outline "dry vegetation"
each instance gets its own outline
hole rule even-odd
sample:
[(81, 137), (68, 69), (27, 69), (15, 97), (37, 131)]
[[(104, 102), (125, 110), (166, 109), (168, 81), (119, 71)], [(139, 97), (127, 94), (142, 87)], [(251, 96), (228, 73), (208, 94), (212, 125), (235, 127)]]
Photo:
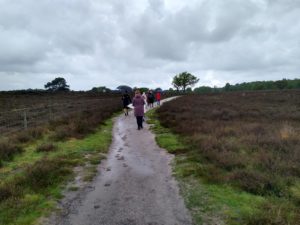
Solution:
[(67, 117), (71, 114), (86, 111), (96, 111), (100, 108), (107, 105), (108, 101), (114, 104), (118, 102), (119, 94), (88, 93), (84, 92), (50, 93), (45, 92), (23, 93), (25, 94), (19, 93), (0, 93), (0, 134), (3, 135), (10, 134), (14, 132), (22, 130), (25, 128), (34, 128), (64, 117)]
[[(66, 181), (74, 175), (73, 170), (75, 166), (85, 165), (87, 160), (86, 155), (94, 157), (92, 163), (100, 163), (99, 153), (106, 153), (111, 139), (112, 122), (108, 120), (115, 113), (121, 110), (121, 103), (120, 96), (102, 95), (98, 105), (93, 104), (93, 107), (89, 107), (90, 99), (86, 93), (80, 94), (68, 93), (70, 94), (56, 95), (49, 94), (49, 97), (67, 105), (74, 104), (79, 101), (84, 104), (83, 98), (88, 102), (80, 108), (74, 107), (72, 111), (66, 109), (67, 113), (60, 117), (46, 122), (39, 126), (32, 127), (22, 131), (12, 133), (0, 138), (0, 224), (33, 224), (36, 219), (53, 208), (53, 200), (60, 199), (62, 186)], [(14, 105), (14, 107), (20, 107), (36, 101), (35, 105), (47, 104), (47, 100), (46, 96), (39, 98), (34, 95), (32, 99), (27, 96), (18, 96), (19, 106)], [(92, 179), (94, 173), (89, 175)], [(12, 96), (13, 100), (17, 96)]]
[(30, 108), (34, 107), (37, 108), (46, 107), (50, 105), (63, 105), (61, 104), (70, 105), (75, 105), (79, 102), (102, 99), (112, 98), (116, 97), (116, 94), (108, 94), (88, 92), (56, 92), (58, 93), (38, 92), (27, 93), (17, 92), (2, 92), (0, 95), (0, 106), (1, 104), (0, 112), (14, 110), (24, 108)]
[(210, 184), (227, 184), (257, 196), (262, 196), (268, 199), (274, 199), (261, 206), (261, 212), (244, 219), (244, 224), (300, 224), (300, 91), (275, 91), (273, 92), (251, 92), (185, 96), (163, 105), (157, 112), (162, 125), (183, 136), (189, 147), (185, 149), (179, 149), (178, 154), (184, 154), (189, 161), (197, 165), (186, 170), (184, 176), (193, 176), (200, 177)]
[[(13, 94), (2, 94), (0, 97), (2, 104), (6, 107), (1, 107), (1, 111), (14, 108), (28, 107), (30, 105), (39, 106), (44, 105), (45, 109), (51, 98), (51, 104), (58, 104), (68, 106), (74, 106), (71, 111), (66, 108), (64, 115), (63, 113), (56, 119), (50, 120), (41, 118), (42, 121), (39, 126), (35, 126), (25, 130), (24, 128), (20, 131), (6, 134), (5, 138), (0, 139), (0, 168), (4, 161), (9, 161), (13, 159), (13, 155), (21, 153), (24, 146), (28, 143), (41, 138), (46, 135), (53, 141), (63, 141), (70, 137), (81, 138), (87, 134), (93, 132), (96, 128), (113, 114), (121, 109), (121, 104), (120, 97), (115, 95), (111, 95), (79, 93), (59, 94), (44, 93), (42, 94), (23, 95)], [(91, 99), (93, 101), (93, 107), (89, 107)], [(43, 146), (40, 150), (42, 151), (47, 148), (47, 146)], [(76, 109), (79, 101), (81, 107)], [(52, 145), (49, 142), (48, 148)]]

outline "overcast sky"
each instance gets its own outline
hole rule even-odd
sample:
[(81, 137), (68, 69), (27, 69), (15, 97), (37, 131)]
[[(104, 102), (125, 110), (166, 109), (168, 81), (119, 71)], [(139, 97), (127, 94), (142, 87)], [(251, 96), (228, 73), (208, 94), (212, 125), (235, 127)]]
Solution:
[(36, 88), (43, 88), (44, 84), (59, 76), (64, 77), (73, 90), (88, 90), (95, 86), (106, 86), (114, 89), (119, 85), (140, 86), (170, 88), (173, 76), (186, 70), (201, 79), (197, 85), (222, 86), (227, 82), (232, 84), (257, 80), (275, 80), (285, 78), (300, 78), (300, 0), (143, 0), (0, 0), (0, 90)]

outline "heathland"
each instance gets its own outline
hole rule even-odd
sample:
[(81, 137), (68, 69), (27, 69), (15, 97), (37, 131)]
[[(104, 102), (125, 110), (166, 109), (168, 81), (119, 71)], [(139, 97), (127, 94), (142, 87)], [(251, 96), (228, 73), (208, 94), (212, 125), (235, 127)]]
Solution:
[[(178, 179), (188, 207), (192, 213), (196, 224), (300, 224), (300, 91), (283, 91), (239, 92), (196, 95), (187, 95), (166, 103), (156, 111), (151, 111), (149, 122), (155, 124), (153, 128), (157, 135), (157, 140), (160, 145), (175, 154), (174, 171)], [(121, 109), (120, 96), (94, 93), (73, 93), (55, 93), (1, 95), (0, 125), (1, 129), (0, 148), (0, 224), (33, 224), (38, 218), (51, 212), (55, 207), (57, 200), (63, 197), (62, 192), (66, 183), (74, 178), (74, 169), (82, 168), (84, 181), (90, 181), (97, 171), (96, 166), (104, 158), (111, 141), (112, 125), (111, 117)], [(77, 190), (77, 185), (69, 190)]]
[[(36, 91), (29, 92), (29, 91), (24, 92), (18, 91), (20, 92), (6, 92), (0, 93), (0, 133), (1, 135), (21, 130), (27, 128), (39, 126), (60, 118), (68, 116), (75, 113), (86, 111), (92, 111), (103, 108), (110, 108), (116, 101), (121, 102), (115, 97), (119, 96), (115, 94), (108, 94), (88, 92), (54, 92), (54, 93), (43, 91), (40, 92)], [(102, 110), (103, 114), (107, 114), (107, 110)]]
[(242, 92), (185, 96), (163, 105), (151, 118), (158, 119), (153, 121), (158, 143), (176, 155), (175, 173), (181, 182), (181, 186), (188, 206), (193, 214), (196, 223), (215, 224), (215, 223), (236, 224), (300, 224), (300, 91), (267, 91), (263, 92)]
[[(121, 107), (120, 95), (91, 94), (87, 93), (69, 93), (15, 94), (11, 95), (7, 93), (0, 96), (1, 108), (1, 114), (0, 163), (0, 224), (31, 224), (41, 216), (46, 214), (55, 208), (55, 202), (62, 197), (62, 191), (66, 182), (75, 177), (74, 168), (83, 170), (83, 181), (90, 181), (97, 171), (96, 167), (105, 156), (111, 142), (112, 124), (111, 118), (113, 114), (120, 111)], [(20, 111), (24, 113), (16, 117)]]

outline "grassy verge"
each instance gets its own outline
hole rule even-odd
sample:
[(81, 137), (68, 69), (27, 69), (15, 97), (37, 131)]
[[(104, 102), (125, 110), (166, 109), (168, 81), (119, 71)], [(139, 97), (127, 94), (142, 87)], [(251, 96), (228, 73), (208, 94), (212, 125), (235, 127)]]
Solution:
[[(107, 120), (92, 133), (80, 139), (70, 138), (64, 141), (53, 141), (49, 135), (30, 143), (24, 147), (22, 154), (17, 154), (12, 161), (4, 162), (0, 170), (0, 225), (29, 225), (34, 223), (40, 216), (46, 215), (54, 209), (57, 200), (63, 197), (62, 193), (68, 181), (74, 179), (74, 167), (87, 165), (85, 171), (86, 177), (84, 178), (87, 182), (92, 179), (97, 171), (96, 166), (105, 156), (111, 142), (112, 136), (112, 128), (113, 124), (112, 119)], [(72, 187), (73, 191), (78, 187)]]
[[(168, 129), (161, 125), (154, 110), (147, 113), (149, 118), (148, 123), (152, 125), (152, 129), (155, 133), (157, 143), (171, 153), (175, 154), (174, 169), (174, 173), (179, 182), (181, 190), (187, 206), (190, 210), (195, 224), (230, 224), (234, 225), (239, 224), (287, 224), (286, 221), (294, 221), (295, 206), (289, 202), (283, 199), (277, 198), (273, 196), (261, 196), (249, 193), (237, 188), (222, 182), (214, 182), (214, 177), (219, 174), (209, 174), (214, 171), (213, 165), (199, 159), (195, 153), (192, 146), (183, 137), (173, 133)], [(211, 176), (212, 179), (207, 179), (207, 176)], [(283, 219), (282, 215), (288, 216)]]

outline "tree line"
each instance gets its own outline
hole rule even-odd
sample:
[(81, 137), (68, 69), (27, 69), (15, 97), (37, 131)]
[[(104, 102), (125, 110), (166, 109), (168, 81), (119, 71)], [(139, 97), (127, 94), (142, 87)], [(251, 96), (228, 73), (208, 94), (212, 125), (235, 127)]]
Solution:
[[(167, 90), (163, 90), (159, 87), (154, 89), (154, 92), (158, 92), (177, 93), (214, 93), (219, 92), (242, 91), (272, 90), (295, 89), (300, 89), (300, 79), (285, 79), (274, 81), (263, 81), (245, 82), (232, 85), (228, 83), (223, 87), (216, 87), (202, 86), (198, 87), (193, 90), (191, 89), (199, 82), (199, 78), (188, 72), (183, 72), (178, 74), (173, 77), (172, 84), (174, 88), (170, 88)], [(63, 77), (58, 77), (53, 80), (49, 82), (47, 82), (44, 86), (45, 89), (32, 89), (11, 91), (9, 92), (24, 93), (51, 92), (70, 92), (70, 87), (67, 82)], [(146, 87), (139, 87), (141, 88), (133, 87), (133, 88), (126, 85), (119, 85), (114, 91), (104, 86), (94, 87), (86, 92), (103, 93), (117, 93), (126, 91), (133, 92), (136, 88), (143, 92), (146, 92), (150, 89)]]
[(208, 93), (221, 92), (242, 91), (248, 91), (269, 90), (273, 90), (294, 89), (300, 89), (300, 79), (281, 79), (283, 80), (271, 81), (263, 81), (245, 82), (232, 85), (230, 83), (226, 83), (226, 85), (225, 86), (220, 88), (216, 87), (212, 88), (212, 87), (205, 86), (201, 86), (194, 89), (195, 94), (196, 93)]

